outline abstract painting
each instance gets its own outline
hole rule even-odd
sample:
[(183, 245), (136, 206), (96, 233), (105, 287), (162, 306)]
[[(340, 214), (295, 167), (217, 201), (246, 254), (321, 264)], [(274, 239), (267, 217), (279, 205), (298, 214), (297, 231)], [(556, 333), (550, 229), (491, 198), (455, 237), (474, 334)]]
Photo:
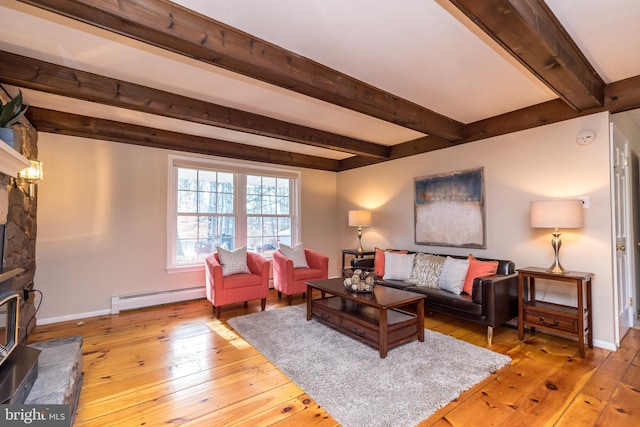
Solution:
[(484, 168), (475, 169), (415, 178), (415, 202), (414, 206), (415, 218), (415, 243), (423, 245), (476, 248), (486, 248), (484, 192)]

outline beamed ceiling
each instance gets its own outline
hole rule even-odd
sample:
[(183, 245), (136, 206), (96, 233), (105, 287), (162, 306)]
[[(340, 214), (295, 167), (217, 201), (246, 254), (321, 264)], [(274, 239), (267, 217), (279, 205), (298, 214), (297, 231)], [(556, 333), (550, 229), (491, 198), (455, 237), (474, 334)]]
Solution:
[(28, 118), (39, 131), (239, 159), (334, 171), (343, 171), (603, 111), (622, 112), (640, 108), (640, 3), (636, 0), (583, 0), (579, 2), (522, 0), (306, 0), (165, 1), (161, 0), (0, 0), (0, 84), (12, 96), (20, 89), (29, 108)]

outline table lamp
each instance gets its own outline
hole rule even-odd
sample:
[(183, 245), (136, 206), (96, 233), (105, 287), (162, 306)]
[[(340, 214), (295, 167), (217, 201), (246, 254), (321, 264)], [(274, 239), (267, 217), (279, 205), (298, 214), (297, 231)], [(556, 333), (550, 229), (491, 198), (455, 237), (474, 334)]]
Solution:
[(362, 227), (371, 225), (371, 211), (363, 210), (349, 210), (349, 226), (358, 226), (358, 246), (356, 250), (360, 256), (363, 252), (363, 248), (361, 244)]
[(554, 228), (553, 237), (551, 243), (555, 253), (555, 259), (553, 264), (547, 271), (561, 274), (567, 271), (561, 265), (559, 259), (559, 252), (561, 244), (559, 228), (583, 228), (583, 205), (581, 200), (546, 200), (542, 201), (532, 201), (530, 204), (530, 226), (534, 228)]

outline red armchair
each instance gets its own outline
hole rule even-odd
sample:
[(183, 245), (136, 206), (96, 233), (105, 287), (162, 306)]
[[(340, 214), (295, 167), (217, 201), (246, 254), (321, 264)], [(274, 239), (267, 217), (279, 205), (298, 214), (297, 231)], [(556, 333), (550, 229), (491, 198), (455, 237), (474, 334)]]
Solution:
[(293, 294), (302, 293), (306, 293), (307, 288), (304, 282), (319, 280), (323, 280), (328, 278), (328, 268), (329, 258), (326, 256), (316, 251), (308, 249), (304, 249), (307, 262), (309, 268), (293, 268), (293, 261), (287, 257), (279, 250), (273, 251), (273, 264), (274, 286), (278, 293), (280, 299), (283, 293), (288, 296), (288, 305), (291, 305)]
[(257, 253), (247, 252), (247, 264), (251, 273), (243, 273), (223, 276), (218, 254), (214, 253), (210, 254), (206, 259), (206, 294), (207, 298), (212, 304), (218, 319), (221, 313), (221, 306), (240, 302), (244, 302), (246, 306), (248, 300), (257, 299), (261, 299), (261, 308), (264, 312), (266, 305), (266, 301), (269, 291), (269, 262)]

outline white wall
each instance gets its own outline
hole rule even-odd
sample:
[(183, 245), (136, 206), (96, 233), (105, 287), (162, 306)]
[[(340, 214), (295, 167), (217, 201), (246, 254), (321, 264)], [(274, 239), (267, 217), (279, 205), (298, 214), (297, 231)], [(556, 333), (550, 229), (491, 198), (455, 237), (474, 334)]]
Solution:
[[(583, 229), (562, 232), (561, 262), (569, 270), (595, 272), (593, 289), (594, 311), (594, 337), (597, 345), (613, 348), (613, 300), (609, 161), (608, 112), (585, 117), (371, 166), (338, 173), (339, 244), (343, 247), (354, 247), (356, 234), (347, 224), (347, 210), (357, 208), (373, 209), (373, 226), (363, 230), (363, 245), (367, 248), (405, 248), (429, 252), (464, 255), (471, 252), (477, 256), (514, 260), (516, 267), (534, 266), (547, 267), (552, 264), (551, 230), (531, 229), (528, 222), (529, 202), (535, 200), (589, 196), (591, 207), (585, 211), (585, 225)], [(486, 250), (426, 246), (414, 244), (413, 178), (484, 166), (485, 183), (487, 246)], [(546, 291), (546, 299), (558, 302), (575, 302), (575, 291), (569, 286), (555, 282)], [(596, 140), (590, 146), (578, 146), (576, 136), (583, 129), (597, 132)]]
[[(38, 225), (35, 286), (45, 294), (38, 316), (40, 322), (84, 317), (106, 312), (110, 309), (111, 297), (156, 291), (204, 286), (204, 271), (167, 274), (166, 269), (167, 191), (168, 155), (170, 151), (59, 135), (39, 133), (39, 158), (45, 167), (45, 180), (38, 185)], [(337, 271), (336, 204), (336, 173), (302, 169), (302, 238), (306, 246), (331, 255), (330, 271)]]

